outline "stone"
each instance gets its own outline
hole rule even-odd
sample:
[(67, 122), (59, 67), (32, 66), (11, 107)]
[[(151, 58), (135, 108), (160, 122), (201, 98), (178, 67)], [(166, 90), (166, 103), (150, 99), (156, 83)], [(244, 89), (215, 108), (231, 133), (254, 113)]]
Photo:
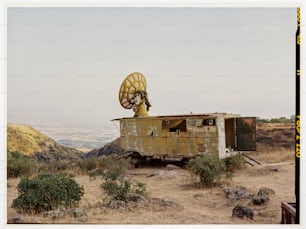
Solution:
[(67, 213), (63, 210), (62, 210), (58, 213), (58, 217), (61, 218), (65, 218), (66, 214)]
[(266, 195), (267, 196), (273, 194), (275, 194), (275, 191), (273, 189), (265, 187), (261, 187), (258, 192), (257, 195), (261, 196), (262, 195)]
[(181, 168), (177, 166), (172, 164), (167, 164), (165, 168), (167, 169), (165, 170), (176, 170)]
[(254, 215), (254, 214), (253, 210), (247, 207), (241, 205), (237, 205), (233, 208), (232, 213), (232, 217), (244, 218), (245, 217), (251, 219), (253, 219)]
[(252, 203), (255, 205), (261, 205), (267, 202), (268, 200), (269, 202), (269, 197), (266, 195), (259, 195), (252, 197)]
[(51, 211), (47, 211), (43, 212), (43, 217), (47, 218), (48, 217), (56, 217), (56, 212), (53, 210), (49, 210)]
[(84, 209), (78, 208), (73, 208), (69, 210), (70, 216), (71, 214), (74, 218), (78, 218), (85, 215), (85, 216), (87, 215)]
[(204, 196), (204, 194), (202, 193), (195, 193), (193, 197), (196, 199), (201, 198), (205, 197)]
[(84, 215), (82, 216), (78, 219), (78, 222), (87, 222), (88, 219), (87, 216)]
[(20, 224), (24, 223), (22, 219), (22, 216), (21, 215), (17, 215), (12, 218), (8, 219), (7, 223), (10, 224)]
[(124, 209), (126, 207), (126, 203), (125, 201), (117, 200), (112, 200), (107, 206), (112, 209)]
[(242, 186), (238, 186), (238, 187), (234, 189), (230, 188), (227, 188), (223, 189), (224, 193), (225, 193), (227, 198), (231, 200), (248, 199), (252, 198), (253, 194), (246, 189), (246, 188)]
[(146, 202), (147, 200), (144, 196), (137, 194), (132, 194), (130, 195), (129, 195), (127, 199), (128, 201), (139, 202)]

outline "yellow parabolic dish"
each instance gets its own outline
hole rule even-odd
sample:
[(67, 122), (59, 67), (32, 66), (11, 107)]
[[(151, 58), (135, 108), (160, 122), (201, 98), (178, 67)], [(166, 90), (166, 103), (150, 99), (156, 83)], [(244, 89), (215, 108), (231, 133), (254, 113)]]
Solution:
[(134, 72), (134, 73), (129, 74), (122, 83), (119, 92), (119, 99), (121, 106), (127, 109), (131, 109), (133, 105), (132, 100), (133, 100), (135, 91), (141, 90), (146, 91), (146, 81), (144, 75), (138, 72)]

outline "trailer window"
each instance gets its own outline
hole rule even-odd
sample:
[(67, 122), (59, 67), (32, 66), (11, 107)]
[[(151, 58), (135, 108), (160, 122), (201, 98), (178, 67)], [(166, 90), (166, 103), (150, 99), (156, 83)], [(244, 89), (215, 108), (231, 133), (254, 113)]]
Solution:
[(216, 124), (216, 120), (214, 119), (204, 119), (203, 121), (203, 125), (206, 126), (215, 126)]
[(162, 129), (168, 129), (170, 133), (171, 132), (177, 132), (175, 131), (185, 132), (187, 131), (186, 124), (186, 120), (163, 120), (162, 123)]

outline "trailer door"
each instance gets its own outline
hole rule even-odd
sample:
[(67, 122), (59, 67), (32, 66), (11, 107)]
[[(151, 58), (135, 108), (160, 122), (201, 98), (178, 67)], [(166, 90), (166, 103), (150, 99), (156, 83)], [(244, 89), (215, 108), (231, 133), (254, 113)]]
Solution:
[(238, 117), (240, 118), (236, 118), (236, 128), (237, 146), (237, 150), (240, 151), (255, 151), (256, 149), (256, 118), (254, 117)]

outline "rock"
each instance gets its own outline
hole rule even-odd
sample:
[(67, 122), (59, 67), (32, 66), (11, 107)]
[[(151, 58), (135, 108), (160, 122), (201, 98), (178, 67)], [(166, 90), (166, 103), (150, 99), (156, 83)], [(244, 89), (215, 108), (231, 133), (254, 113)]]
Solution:
[(175, 202), (167, 199), (151, 198), (150, 197), (149, 201), (154, 211), (164, 211), (168, 209), (169, 208), (175, 209), (176, 211), (180, 211), (184, 209), (184, 207), (182, 205)]
[(79, 218), (83, 216), (87, 216), (87, 215), (85, 210), (80, 208), (73, 208), (69, 210), (68, 209), (69, 214), (76, 218)]
[(177, 166), (172, 164), (167, 164), (165, 168), (167, 169), (165, 170), (176, 170), (181, 168)]
[(123, 209), (126, 207), (126, 203), (125, 201), (117, 200), (113, 200), (109, 202), (107, 206), (108, 207), (112, 209), (120, 209), (118, 208)]
[(147, 200), (144, 196), (137, 194), (134, 194), (130, 195), (127, 199), (128, 201), (139, 202), (146, 202)]
[(262, 195), (266, 195), (267, 196), (273, 194), (275, 194), (275, 191), (273, 189), (265, 187), (261, 187), (258, 192), (257, 195), (261, 196)]
[(193, 197), (196, 199), (201, 198), (205, 197), (204, 196), (204, 194), (202, 193), (195, 193)]
[(252, 197), (252, 203), (255, 205), (261, 205), (267, 202), (268, 200), (269, 202), (269, 197), (266, 195), (259, 195)]
[(252, 198), (253, 194), (246, 189), (246, 188), (242, 186), (238, 186), (238, 187), (234, 189), (228, 188), (223, 189), (224, 193), (225, 193), (227, 198), (231, 200), (247, 199)]
[(272, 189), (265, 187), (261, 187), (258, 192), (257, 195), (252, 198), (252, 203), (255, 205), (261, 205), (267, 202), (268, 200), (269, 202), (269, 195), (274, 194), (275, 194), (275, 191)]
[(53, 210), (49, 211), (43, 212), (43, 217), (47, 218), (48, 217), (55, 217), (56, 215), (55, 211)]
[(84, 215), (82, 216), (78, 219), (78, 222), (87, 222), (87, 218), (88, 220), (87, 216)]
[(64, 218), (70, 210), (67, 211), (63, 210), (53, 210), (49, 211), (43, 212), (42, 216), (46, 218), (48, 217), (52, 217), (52, 219), (60, 218)]
[(271, 167), (270, 166), (269, 171), (275, 172), (279, 172), (279, 168), (275, 167)]
[(12, 218), (8, 219), (7, 223), (10, 224), (20, 224), (24, 223), (22, 219), (22, 216), (21, 215), (17, 215)]
[(246, 217), (250, 219), (253, 219), (254, 215), (254, 212), (250, 208), (240, 205), (236, 205), (232, 211), (232, 217), (235, 217), (242, 218)]
[(66, 211), (61, 210), (58, 214), (57, 216), (60, 218), (65, 218), (66, 214), (67, 214)]
[(266, 211), (260, 211), (258, 215), (262, 217), (271, 218), (273, 218), (277, 216), (273, 211), (269, 210), (264, 210)]

